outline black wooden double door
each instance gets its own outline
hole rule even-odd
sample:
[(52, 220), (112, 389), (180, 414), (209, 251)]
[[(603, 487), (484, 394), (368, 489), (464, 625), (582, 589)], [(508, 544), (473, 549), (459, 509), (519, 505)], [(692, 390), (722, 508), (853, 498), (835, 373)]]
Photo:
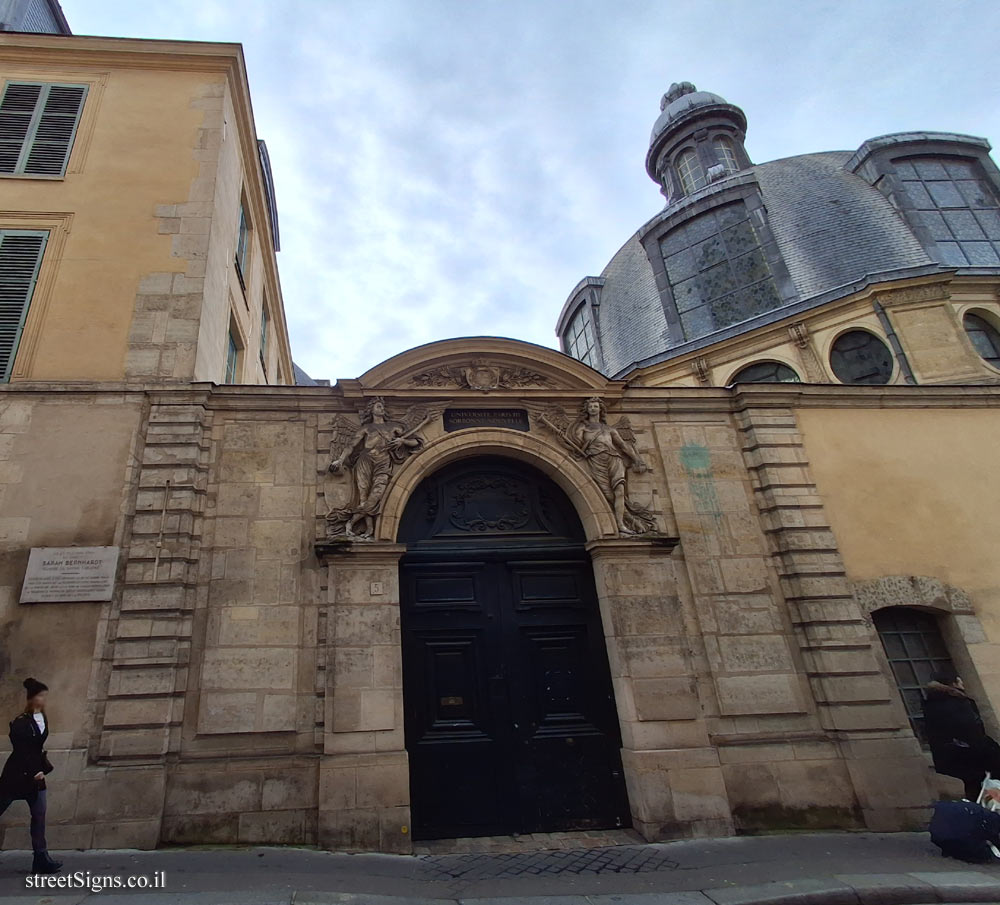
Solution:
[(553, 556), (495, 552), (428, 559), (409, 557), (402, 565), (402, 627), (406, 742), (410, 763), (413, 832), (416, 839), (555, 831), (628, 825), (630, 821), (620, 755), (620, 734), (590, 562), (583, 553)]

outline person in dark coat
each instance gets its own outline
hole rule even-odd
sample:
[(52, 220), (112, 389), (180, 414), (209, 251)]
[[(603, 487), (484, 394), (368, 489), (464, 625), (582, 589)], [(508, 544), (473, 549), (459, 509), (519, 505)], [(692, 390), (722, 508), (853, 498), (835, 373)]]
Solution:
[(923, 707), (925, 729), (936, 772), (961, 779), (965, 786), (965, 798), (974, 803), (977, 799), (987, 772), (994, 778), (1000, 779), (1000, 745), (986, 733), (976, 702), (966, 692), (961, 678), (952, 669), (935, 673), (934, 680), (926, 686)]
[(943, 801), (935, 804), (933, 816), (929, 828), (932, 843), (939, 847), (944, 855), (972, 863), (997, 862), (992, 846), (1000, 846), (1000, 814), (968, 801)]
[(30, 828), (33, 853), (32, 874), (56, 873), (62, 865), (49, 857), (45, 836), (46, 795), (45, 775), (53, 770), (43, 746), (50, 732), (45, 710), (48, 687), (32, 677), (23, 681), (27, 696), (25, 709), (11, 721), (9, 734), (12, 750), (0, 774), (0, 816), (16, 800), (25, 800), (29, 807), (31, 819)]

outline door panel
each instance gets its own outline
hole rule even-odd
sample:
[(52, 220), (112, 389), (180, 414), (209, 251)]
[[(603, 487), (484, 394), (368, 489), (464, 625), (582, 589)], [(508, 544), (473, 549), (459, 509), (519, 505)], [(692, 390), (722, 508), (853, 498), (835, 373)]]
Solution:
[(435, 562), (425, 554), (405, 561), (402, 570), (402, 619), (406, 743), (410, 758), (414, 838), (548, 831), (574, 828), (628, 825), (629, 819), (620, 760), (620, 739), (590, 563), (578, 553), (549, 558), (509, 560), (500, 550), (464, 561), (452, 552), (447, 562)]
[(500, 746), (494, 736), (488, 691), (481, 679), (483, 639), (480, 633), (419, 632), (416, 637), (414, 653), (424, 664), (422, 714), (425, 720), (422, 733), (411, 751), (411, 762), (422, 777), (413, 806), (428, 824), (459, 835), (473, 830), (503, 825), (505, 804), (502, 797), (506, 780)]

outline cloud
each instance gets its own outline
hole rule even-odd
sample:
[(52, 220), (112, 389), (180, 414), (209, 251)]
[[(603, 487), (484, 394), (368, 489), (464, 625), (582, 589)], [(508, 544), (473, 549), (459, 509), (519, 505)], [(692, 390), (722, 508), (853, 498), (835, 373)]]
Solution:
[(858, 145), (866, 137), (914, 127), (1000, 135), (990, 40), (1000, 22), (1000, 6), (966, 1), (943, 7), (924, 0), (861, 3), (741, 2), (730, 0), (681, 5), (651, 2), (394, 0), (374, 2), (296, 2), (175, 0), (169, 7), (112, 0), (62, 0), (75, 32), (244, 42), (259, 135), (267, 141), (274, 167), (282, 237), (280, 270), (294, 356), (314, 377), (353, 377), (387, 357), (414, 345), (454, 335), (503, 334), (554, 346), (553, 323), (570, 289), (585, 275), (598, 274), (616, 249), (663, 204), (644, 171), (642, 160), (661, 94), (671, 81), (686, 79), (725, 96), (749, 114), (748, 149), (756, 160)]

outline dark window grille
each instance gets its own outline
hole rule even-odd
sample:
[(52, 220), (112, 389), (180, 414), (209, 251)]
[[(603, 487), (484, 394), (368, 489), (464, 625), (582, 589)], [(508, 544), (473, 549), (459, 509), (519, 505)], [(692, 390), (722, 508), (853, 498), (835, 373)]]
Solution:
[(564, 335), (568, 353), (573, 357), (593, 367), (596, 366), (595, 357), (597, 344), (592, 317), (588, 304), (584, 303), (574, 317)]
[(845, 333), (836, 339), (831, 350), (830, 359), (832, 369), (837, 379), (846, 384), (862, 384), (875, 385), (886, 384), (890, 381), (893, 371), (893, 359), (889, 348), (876, 335), (864, 330), (853, 330)]
[(969, 338), (978, 354), (988, 363), (994, 367), (1000, 369), (1000, 332), (986, 319), (974, 313), (966, 313), (963, 319), (963, 324)]
[(914, 733), (922, 743), (926, 743), (923, 721), (924, 688), (933, 678), (934, 673), (939, 670), (952, 668), (952, 661), (939, 628), (938, 619), (930, 613), (905, 607), (893, 607), (873, 612), (873, 621), (885, 652)]
[(969, 159), (941, 157), (913, 157), (894, 161), (894, 167), (903, 183), (912, 206), (937, 245), (940, 263), (952, 266), (1000, 266), (1000, 200), (984, 178), (976, 161)]
[(760, 236), (744, 203), (739, 201), (722, 205), (687, 221), (670, 231), (659, 243), (665, 268), (685, 339), (697, 338), (779, 307), (781, 302), (770, 268), (761, 247)]
[(731, 380), (731, 384), (743, 383), (774, 382), (800, 382), (800, 377), (791, 367), (778, 362), (760, 362), (741, 369)]

